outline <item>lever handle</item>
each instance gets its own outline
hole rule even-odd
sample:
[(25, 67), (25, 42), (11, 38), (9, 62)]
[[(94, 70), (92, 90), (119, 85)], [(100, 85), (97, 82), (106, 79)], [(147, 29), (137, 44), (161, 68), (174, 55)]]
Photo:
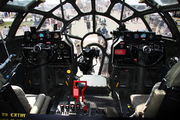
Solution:
[(73, 97), (76, 98), (77, 103), (79, 99), (79, 87), (78, 89), (75, 85), (75, 83), (85, 83), (85, 86), (82, 90), (82, 103), (84, 100), (84, 91), (86, 90), (87, 86), (87, 81), (73, 81)]

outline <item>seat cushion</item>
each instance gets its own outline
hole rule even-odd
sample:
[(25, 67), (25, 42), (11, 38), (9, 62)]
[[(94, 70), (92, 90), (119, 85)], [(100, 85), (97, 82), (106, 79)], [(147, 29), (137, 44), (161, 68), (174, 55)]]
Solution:
[(139, 113), (143, 113), (145, 104), (149, 96), (150, 95), (140, 94), (134, 94), (130, 96), (131, 102), (135, 109), (135, 111), (137, 114), (138, 117)]
[(31, 109), (31, 106), (28, 101), (23, 90), (18, 86), (15, 86), (13, 85), (11, 86), (19, 100), (27, 113), (29, 113)]
[(48, 96), (46, 96), (44, 103), (40, 111), (40, 114), (46, 114), (47, 110), (48, 107), (51, 100), (52, 99)]
[(45, 94), (39, 94), (36, 100), (36, 101), (32, 107), (31, 112), (30, 110), (30, 114), (39, 114), (42, 107), (44, 103), (46, 97)]
[(138, 105), (146, 103), (147, 99), (148, 99), (149, 95), (143, 94), (133, 94), (130, 96), (131, 102), (132, 103), (134, 107), (138, 106)]
[(29, 103), (31, 106), (32, 107), (36, 101), (38, 95), (34, 94), (25, 94), (26, 98), (27, 98)]

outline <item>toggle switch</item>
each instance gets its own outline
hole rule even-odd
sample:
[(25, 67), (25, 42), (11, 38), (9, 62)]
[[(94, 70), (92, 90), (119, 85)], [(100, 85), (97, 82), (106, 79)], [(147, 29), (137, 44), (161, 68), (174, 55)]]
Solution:
[(64, 104), (62, 104), (64, 103), (60, 104), (61, 112), (64, 112)]
[(88, 109), (88, 106), (84, 106), (83, 108), (83, 112), (86, 113)]
[(78, 104), (76, 104), (76, 110), (80, 110), (80, 105)]

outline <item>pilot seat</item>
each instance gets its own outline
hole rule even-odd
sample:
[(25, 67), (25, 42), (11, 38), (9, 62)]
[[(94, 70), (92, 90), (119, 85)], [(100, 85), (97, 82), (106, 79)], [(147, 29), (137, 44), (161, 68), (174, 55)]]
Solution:
[[(50, 104), (51, 100), (51, 98), (50, 97), (45, 95), (46, 94), (41, 94), (37, 95), (33, 94), (25, 94), (21, 87), (13, 85), (9, 85), (11, 84), (9, 82), (2, 86), (0, 86), (0, 92), (3, 99), (4, 99), (5, 105), (3, 105), (2, 99), (1, 102), (1, 107), (6, 107), (9, 106), (7, 111), (10, 112), (26, 113), (31, 114), (46, 114)], [(0, 83), (4, 83), (4, 79), (1, 75)], [(5, 108), (1, 108), (3, 109)]]
[(135, 109), (135, 113), (130, 117), (135, 117), (154, 118), (175, 118), (179, 117), (180, 110), (179, 112), (180, 104), (180, 62), (178, 62), (169, 70), (165, 77), (166, 78), (163, 78), (161, 82), (156, 83), (152, 89), (150, 95), (140, 94), (133, 94), (130, 96), (132, 105), (133, 105)]

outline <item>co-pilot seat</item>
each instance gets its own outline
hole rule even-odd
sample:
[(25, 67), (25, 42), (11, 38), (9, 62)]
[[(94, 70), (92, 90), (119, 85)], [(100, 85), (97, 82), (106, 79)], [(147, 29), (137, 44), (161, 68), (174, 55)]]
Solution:
[(180, 61), (177, 63), (170, 69), (165, 77), (162, 81), (155, 84), (151, 91), (150, 95), (138, 94), (134, 94), (130, 96), (133, 107), (134, 105), (136, 117), (140, 115), (146, 118), (175, 118), (179, 117), (180, 109), (179, 111), (180, 105)]
[[(35, 94), (25, 94), (23, 90), (18, 86), (12, 85), (9, 84), (11, 83), (6, 83), (8, 84), (3, 85), (0, 91), (1, 94), (4, 100), (7, 104), (10, 104), (10, 108), (12, 108), (7, 112), (17, 112), (21, 113), (36, 114), (46, 114), (49, 104), (51, 100), (51, 98), (50, 97), (45, 95), (46, 94), (33, 95)], [(3, 83), (4, 81), (1, 75), (0, 78), (1, 78), (0, 82)]]

